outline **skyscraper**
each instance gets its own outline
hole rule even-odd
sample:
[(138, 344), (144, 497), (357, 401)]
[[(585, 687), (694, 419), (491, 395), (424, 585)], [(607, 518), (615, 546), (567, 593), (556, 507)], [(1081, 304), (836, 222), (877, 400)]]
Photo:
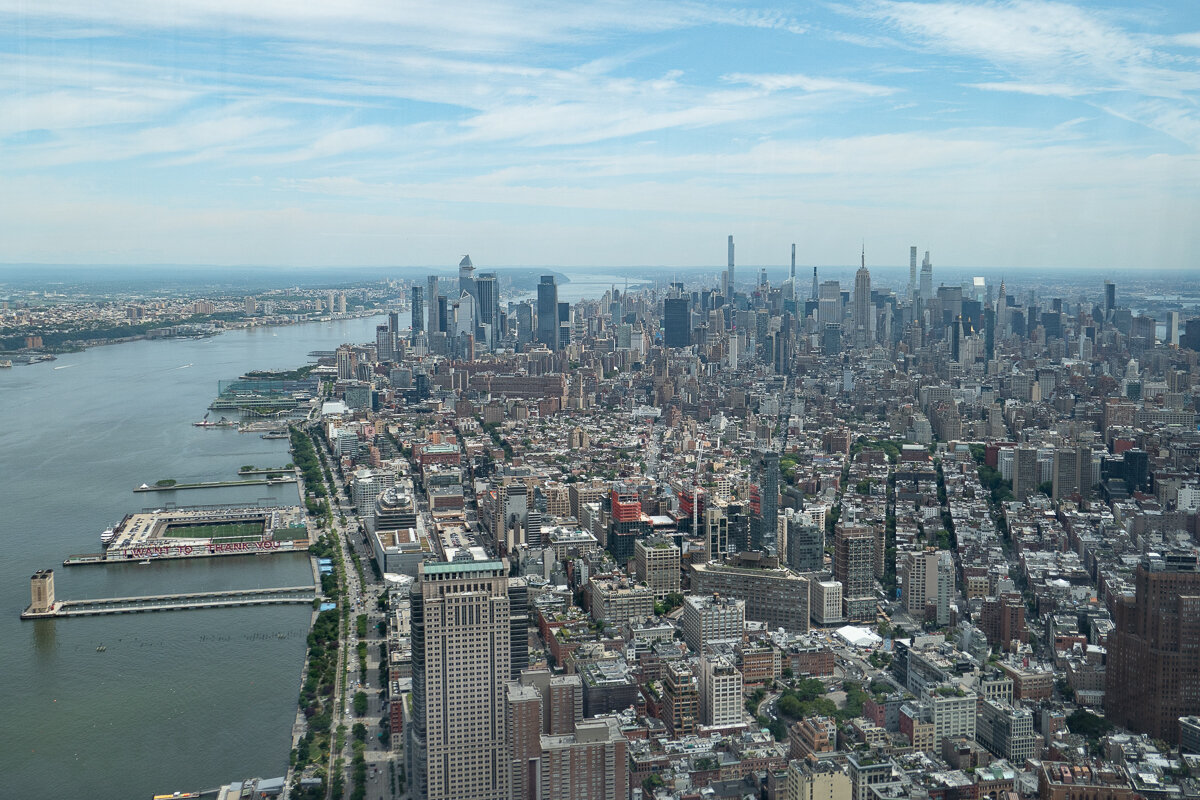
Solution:
[(819, 299), (818, 281), (817, 267), (813, 266), (813, 272), (811, 294), (811, 300), (816, 301)]
[(932, 265), (929, 251), (925, 251), (924, 258), (921, 266), (920, 283), (920, 298), (924, 303), (934, 298), (933, 283)]
[(909, 295), (911, 300), (915, 303), (918, 297), (919, 288), (917, 274), (917, 246), (910, 246), (909, 286)]
[(671, 348), (686, 347), (690, 345), (689, 302), (687, 298), (682, 297), (678, 298), (667, 298), (664, 302), (664, 316), (663, 320), (664, 338), (664, 346)]
[(815, 524), (811, 517), (790, 508), (785, 510), (787, 532), (786, 549), (786, 563), (792, 569), (801, 572), (820, 572), (824, 567), (824, 557), (825, 533), (823, 525)]
[(1023, 447), (1016, 447), (1013, 457), (1013, 467), (1012, 490), (1015, 497), (1019, 500), (1023, 500), (1036, 491), (1040, 483), (1040, 468), (1037, 458), (1037, 449), (1033, 447)]
[(438, 276), (427, 276), (426, 299), (428, 303), (428, 322), (426, 330), (430, 334), (444, 329), (439, 326), (439, 306), (438, 299), (439, 295)]
[(750, 530), (751, 550), (775, 549), (777, 545), (777, 524), (779, 493), (779, 453), (773, 450), (761, 449), (754, 452), (751, 469), (750, 503), (751, 507)]
[(424, 329), (424, 322), (425, 318), (423, 286), (415, 285), (411, 289), (411, 331), (413, 336)]
[(871, 337), (870, 273), (865, 266), (865, 248), (862, 255), (862, 264), (855, 277), (854, 300), (854, 346), (858, 348), (864, 348), (870, 345)]
[(1135, 574), (1135, 598), (1126, 596), (1116, 601), (1112, 610), (1115, 627), (1109, 636), (1106, 673), (1105, 716), (1115, 723), (1173, 744), (1179, 741), (1179, 717), (1200, 713), (1200, 568), (1195, 550), (1162, 554), (1152, 553), (1144, 557)]
[(413, 722), (408, 749), (409, 774), (416, 783), (416, 794), (429, 800), (504, 800), (511, 790), (504, 709), (507, 683), (510, 679), (510, 608), (506, 561), (421, 563), (411, 595), (412, 641)]
[(728, 235), (728, 253), (727, 280), (728, 290), (726, 296), (732, 298), (735, 290), (735, 268), (733, 235)]
[(1104, 310), (1106, 318), (1110, 316), (1115, 306), (1115, 299), (1116, 285), (1111, 281), (1104, 281)]
[(818, 322), (821, 327), (830, 324), (840, 324), (842, 320), (842, 305), (840, 283), (836, 280), (828, 280), (821, 283), (820, 287), (818, 311)]
[(489, 349), (494, 348), (498, 332), (498, 325), (499, 312), (495, 273), (482, 273), (475, 280), (475, 292), (478, 303), (477, 310), (477, 340), (484, 342)]
[(874, 620), (875, 616), (874, 574), (873, 567), (875, 536), (871, 527), (841, 524), (836, 529), (833, 568), (834, 578), (842, 584), (844, 613), (848, 621)]
[(474, 297), (477, 297), (475, 290), (474, 267), (469, 255), (464, 255), (459, 264), (459, 292), (467, 292)]
[(553, 275), (542, 275), (538, 285), (537, 300), (537, 340), (552, 350), (558, 350), (558, 302), (556, 280)]

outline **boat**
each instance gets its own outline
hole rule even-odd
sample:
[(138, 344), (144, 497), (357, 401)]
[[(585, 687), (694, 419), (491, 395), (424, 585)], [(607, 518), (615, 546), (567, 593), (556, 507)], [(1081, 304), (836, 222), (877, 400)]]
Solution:
[(150, 559), (147, 559), (137, 562), (142, 565), (146, 565), (151, 564), (151, 560)]
[(204, 428), (213, 428), (232, 427), (236, 424), (223, 416), (216, 422), (207, 420), (208, 414), (206, 414), (203, 420), (192, 423), (194, 426)]
[(12, 360), (0, 360), (0, 368), (12, 368)]
[(268, 431), (270, 432), (263, 433), (260, 438), (265, 439), (285, 439), (289, 438), (289, 434), (281, 431)]
[(96, 649), (97, 652), (105, 652), (107, 648), (106, 647), (105, 645), (101, 644)]
[(102, 545), (107, 546), (115, 539), (116, 535), (115, 528), (111, 526), (103, 531), (100, 538)]

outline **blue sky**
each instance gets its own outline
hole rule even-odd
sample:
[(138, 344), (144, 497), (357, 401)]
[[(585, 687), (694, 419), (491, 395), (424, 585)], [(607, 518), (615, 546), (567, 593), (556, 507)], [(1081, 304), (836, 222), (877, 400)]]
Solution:
[(735, 5), (694, 2), (447, 2), (256, 0), (0, 0), (0, 262), (291, 265), (452, 265), (468, 251), (478, 265), (719, 265), (725, 260), (725, 236), (734, 233), (741, 265), (784, 264), (795, 241), (800, 264), (852, 264), (865, 240), (869, 264), (905, 264), (910, 243), (931, 251), (935, 263), (963, 266), (1094, 267), (1109, 270), (1200, 267), (1200, 3), (900, 2), (889, 1)]

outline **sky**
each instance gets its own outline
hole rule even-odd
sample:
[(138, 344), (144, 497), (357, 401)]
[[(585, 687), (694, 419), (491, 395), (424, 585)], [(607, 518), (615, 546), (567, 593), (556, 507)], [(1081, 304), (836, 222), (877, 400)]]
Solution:
[(852, 264), (864, 246), (868, 265), (906, 265), (909, 244), (930, 251), (934, 265), (1120, 270), (1200, 269), (1200, 2), (1172, 2), (805, 2), (773, 5), (690, 2), (568, 2), (404, 0), (0, 0), (0, 263), (452, 266), (467, 252), (477, 266), (722, 265), (733, 233), (740, 265), (785, 265), (796, 242), (798, 264)]

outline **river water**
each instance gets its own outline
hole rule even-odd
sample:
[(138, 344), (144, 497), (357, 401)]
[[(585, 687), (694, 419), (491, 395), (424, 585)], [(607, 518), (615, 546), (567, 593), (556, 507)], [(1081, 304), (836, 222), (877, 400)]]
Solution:
[(57, 361), (0, 371), (0, 673), (0, 771), (3, 796), (134, 800), (179, 790), (205, 790), (232, 780), (285, 774), (310, 612), (307, 606), (271, 606), (22, 622), (17, 616), (29, 603), (29, 577), (37, 568), (54, 568), (57, 597), (66, 599), (299, 585), (313, 581), (307, 556), (234, 557), (112, 566), (61, 567), (66, 554), (99, 552), (99, 533), (128, 513), (157, 505), (250, 502), (267, 497), (290, 504), (299, 502), (295, 485), (134, 494), (131, 487), (165, 478), (189, 482), (233, 479), (240, 465), (279, 466), (289, 461), (287, 442), (229, 430), (195, 428), (217, 391), (217, 382), (257, 368), (291, 368), (306, 363), (311, 350), (332, 350), (342, 342), (372, 342), (378, 317), (234, 331), (204, 340), (137, 341), (60, 356)]

